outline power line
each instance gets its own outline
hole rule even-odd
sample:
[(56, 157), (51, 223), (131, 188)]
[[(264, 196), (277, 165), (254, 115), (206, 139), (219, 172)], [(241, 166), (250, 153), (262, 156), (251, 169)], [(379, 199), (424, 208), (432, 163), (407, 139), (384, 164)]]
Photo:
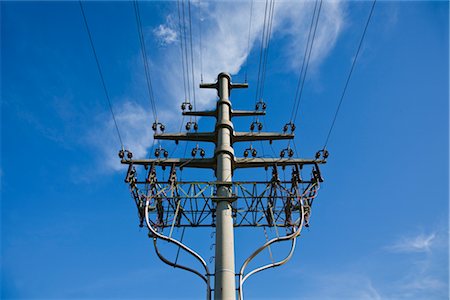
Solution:
[(84, 22), (88, 35), (90, 43), (96, 63), (97, 67), (105, 94), (108, 104), (115, 126), (116, 130), (121, 146), (122, 149), (124, 149), (124, 146), (120, 132), (114, 112), (112, 106), (108, 91), (106, 87), (106, 86), (104, 78), (97, 54), (95, 48), (92, 37), (85, 14), (84, 9), (82, 3), (82, 1), (79, 1), (79, 3)]
[(189, 89), (189, 87), (187, 87), (186, 80), (185, 60), (184, 59), (184, 46), (183, 39), (184, 41), (182, 28), (181, 21), (180, 2), (180, 0), (177, 1), (178, 13), (178, 22), (179, 26), (180, 42), (181, 55), (182, 63), (183, 78), (184, 92), (185, 99), (184, 100), (185, 102), (188, 98), (188, 94), (187, 89)]
[(258, 102), (260, 86), (260, 79), (262, 62), (264, 45), (266, 29), (267, 16), (267, 12), (268, 0), (266, 0), (265, 5), (264, 20), (262, 34), (261, 42), (260, 47), (259, 62), (257, 79), (257, 83), (255, 99), (255, 104)]
[(250, 40), (252, 23), (253, 7), (253, 0), (251, 0), (250, 9), (249, 27), (248, 34), (247, 53), (247, 55), (245, 65), (245, 81), (247, 84), (248, 78), (248, 58), (250, 54)]
[[(301, 82), (301, 84), (297, 100), (297, 106), (295, 110), (294, 117), (291, 121), (295, 122), (298, 112), (303, 91), (305, 81), (308, 68), (312, 51), (315, 39), (315, 37), (319, 21), (322, 4), (322, 0), (321, 0), (319, 6), (318, 10), (315, 24), (312, 38), (306, 63), (304, 70), (304, 73)], [(300, 84), (300, 79), (299, 82)]]
[(133, 2), (134, 6), (135, 14), (137, 24), (138, 32), (140, 43), (142, 56), (143, 60), (146, 79), (147, 83), (147, 87), (149, 95), (149, 98), (152, 109), (153, 115), (156, 123), (158, 120), (156, 106), (153, 92), (151, 79), (148, 64), (147, 52), (146, 50), (145, 41), (143, 33), (141, 19), (139, 11), (139, 5), (137, 0)]
[(290, 120), (291, 121), (293, 120), (295, 111), (296, 111), (298, 97), (303, 76), (304, 67), (306, 63), (306, 59), (308, 55), (309, 45), (310, 47), (311, 34), (314, 27), (314, 22), (316, 14), (317, 8), (318, 0), (316, 0), (315, 3), (310, 26), (304, 53), (303, 58), (301, 69), (299, 75), (297, 86), (294, 98), (294, 102)]
[(188, 51), (187, 40), (186, 25), (185, 8), (185, 4), (184, 0), (182, 0), (182, 7), (183, 33), (184, 44), (186, 69), (186, 73), (188, 97), (187, 101), (190, 102), (190, 98), (191, 92), (190, 87), (191, 87), (189, 75), (189, 68)]
[(266, 36), (266, 41), (264, 57), (263, 62), (262, 81), (260, 87), (260, 97), (263, 97), (265, 84), (266, 70), (268, 58), (269, 49), (271, 37), (272, 28), (273, 20), (275, 6), (275, 2), (276, 1), (272, 0), (269, 10), (268, 34)]
[(351, 68), (349, 73), (338, 105), (331, 125), (324, 144), (323, 149), (325, 149), (328, 143), (331, 134), (335, 124), (339, 111), (345, 95), (352, 74), (359, 54), (364, 38), (373, 13), (376, 2), (376, 0), (374, 0), (367, 20), (365, 26), (363, 33), (358, 46), (356, 54), (353, 60)]
[(190, 44), (191, 64), (192, 82), (192, 86), (194, 105), (194, 111), (196, 108), (196, 103), (195, 84), (195, 74), (194, 67), (193, 48), (192, 29), (191, 7), (191, 3), (190, 0), (188, 0), (188, 10), (189, 26)]
[(198, 3), (199, 9), (199, 39), (200, 57), (200, 70), (201, 68), (200, 74), (200, 79), (202, 84), (203, 82), (203, 58), (202, 33), (202, 14), (201, 1), (199, 0), (199, 5)]

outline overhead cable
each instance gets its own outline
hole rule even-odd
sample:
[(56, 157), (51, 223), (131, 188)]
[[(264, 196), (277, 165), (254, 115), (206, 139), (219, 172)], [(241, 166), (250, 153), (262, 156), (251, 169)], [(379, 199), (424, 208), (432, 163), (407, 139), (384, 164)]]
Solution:
[(253, 6), (253, 0), (251, 0), (250, 9), (249, 26), (248, 33), (247, 50), (247, 54), (245, 64), (245, 83), (249, 82), (248, 81), (248, 58), (250, 54), (250, 41), (252, 24)]
[(194, 110), (196, 110), (196, 102), (195, 83), (195, 75), (194, 66), (193, 49), (192, 26), (191, 7), (191, 2), (192, 1), (188, 0), (188, 11), (189, 25), (190, 45), (191, 63), (192, 83), (192, 87), (194, 106)]
[(354, 57), (351, 68), (349, 73), (342, 93), (331, 125), (324, 144), (323, 149), (325, 149), (327, 145), (333, 129), (340, 109), (342, 103), (352, 74), (359, 54), (362, 44), (366, 34), (366, 32), (372, 16), (376, 2), (376, 0), (374, 0), (368, 17), (366, 22), (365, 27), (358, 46), (356, 54)]
[(155, 122), (158, 122), (157, 111), (153, 92), (152, 85), (149, 68), (148, 63), (147, 52), (145, 43), (145, 39), (143, 34), (142, 25), (139, 9), (139, 4), (137, 0), (133, 1), (134, 7), (139, 39), (141, 48), (141, 52), (144, 65), (144, 69), (146, 78), (147, 88), (148, 90), (150, 103)]
[(92, 37), (85, 14), (83, 6), (82, 1), (79, 1), (79, 3), (84, 22), (88, 35), (90, 43), (96, 63), (97, 67), (100, 77), (105, 94), (108, 104), (112, 117), (115, 127), (119, 141), (121, 145), (122, 151), (124, 148), (124, 146), (120, 132), (114, 112), (112, 106), (108, 91), (106, 87), (106, 86), (103, 74), (95, 48)]
[[(312, 51), (315, 39), (317, 29), (319, 21), (322, 4), (322, 0), (321, 0), (319, 6), (316, 18), (311, 42), (309, 46), (308, 53), (306, 61), (306, 64), (303, 64), (302, 67), (303, 74), (300, 74), (296, 93), (296, 99), (294, 102), (293, 119), (291, 115), (291, 121), (295, 123), (296, 117), (297, 117), (303, 91), (305, 81), (309, 64)], [(305, 54), (304, 58), (306, 57), (306, 51)], [(314, 18), (314, 13), (313, 15), (313, 20)], [(316, 4), (317, 6), (317, 1)], [(302, 61), (305, 62), (304, 60)], [(295, 105), (296, 102), (296, 107)]]
[(186, 76), (185, 62), (184, 55), (184, 39), (181, 20), (181, 15), (180, 0), (177, 1), (178, 11), (178, 15), (179, 31), (180, 43), (181, 55), (182, 65), (183, 79), (184, 93), (184, 97), (185, 95), (184, 101), (188, 101), (188, 93), (187, 89), (189, 89), (186, 82), (187, 81)]

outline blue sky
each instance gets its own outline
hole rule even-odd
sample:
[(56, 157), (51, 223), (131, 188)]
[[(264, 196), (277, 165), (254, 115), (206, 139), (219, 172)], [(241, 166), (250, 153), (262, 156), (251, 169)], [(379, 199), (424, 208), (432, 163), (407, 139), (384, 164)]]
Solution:
[[(77, 2), (3, 2), (1, 7), (1, 294), (3, 299), (139, 299), (198, 299), (204, 296), (204, 284), (191, 274), (168, 267), (158, 260), (144, 230), (139, 228), (135, 206), (123, 181), (125, 172), (116, 155), (120, 148)], [(448, 251), (448, 186), (449, 40), (448, 1), (380, 1), (376, 7), (345, 98), (328, 146), (331, 155), (322, 170), (325, 179), (314, 207), (310, 228), (302, 233), (296, 253), (288, 265), (256, 275), (244, 285), (247, 299), (449, 299)], [(87, 2), (84, 6), (111, 100), (125, 144), (138, 157), (148, 156), (152, 145), (152, 114), (148, 100), (132, 2)], [(322, 147), (359, 42), (372, 2), (324, 2), (297, 121), (296, 146), (301, 157), (311, 157)], [(263, 2), (254, 2), (250, 52), (247, 51), (249, 2), (211, 2), (192, 3), (195, 46), (199, 44), (198, 23), (202, 20), (202, 69), (199, 61), (200, 47), (194, 48), (196, 80), (214, 81), (220, 71), (230, 72), (235, 82), (243, 82), (247, 55), (249, 89), (232, 91), (234, 108), (251, 109), (254, 104), (261, 32), (263, 25)], [(264, 98), (268, 105), (264, 130), (279, 131), (289, 119), (314, 2), (280, 2), (276, 4), (272, 41), (270, 45)], [(176, 2), (152, 2), (141, 2), (140, 8), (159, 118), (171, 131), (178, 131), (181, 120), (179, 106), (183, 98), (183, 91)], [(236, 232), (237, 265), (265, 238), (262, 230)], [(193, 247), (198, 247), (207, 261), (211, 255), (211, 230), (191, 229), (185, 237)], [(198, 109), (212, 108), (216, 99), (213, 92), (197, 90)], [(183, 143), (176, 149), (172, 143), (163, 143), (174, 156), (183, 156)], [(241, 131), (248, 129), (250, 120), (238, 120), (234, 126)], [(199, 119), (200, 130), (212, 129), (211, 120)], [(184, 176), (212, 178), (210, 173), (187, 172)], [(273, 143), (277, 153), (286, 143)], [(237, 172), (236, 180), (249, 175)], [(240, 154), (245, 144), (235, 151)], [(254, 175), (265, 177), (264, 171)]]

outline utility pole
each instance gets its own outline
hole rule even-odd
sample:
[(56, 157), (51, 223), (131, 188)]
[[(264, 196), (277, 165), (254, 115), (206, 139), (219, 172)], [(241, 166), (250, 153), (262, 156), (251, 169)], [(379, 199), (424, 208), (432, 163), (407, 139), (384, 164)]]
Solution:
[[(164, 125), (153, 123), (154, 138), (161, 140), (211, 142), (215, 144), (214, 154), (212, 158), (204, 158), (206, 152), (197, 146), (192, 152), (193, 159), (168, 158), (168, 152), (160, 146), (155, 152), (156, 159), (132, 160), (132, 154), (129, 150), (118, 152), (122, 163), (129, 165), (125, 180), (130, 186), (131, 192), (137, 206), (141, 225), (146, 224), (157, 254), (162, 261), (174, 267), (178, 267), (191, 272), (200, 277), (207, 284), (207, 299), (211, 299), (210, 277), (214, 277), (214, 299), (234, 300), (238, 290), (239, 299), (243, 299), (242, 285), (249, 276), (266, 269), (280, 266), (290, 259), (295, 248), (295, 240), (299, 235), (304, 224), (308, 225), (312, 202), (322, 181), (319, 164), (325, 163), (328, 153), (324, 150), (317, 152), (314, 159), (303, 159), (293, 158), (293, 150), (288, 147), (282, 150), (279, 158), (258, 158), (254, 149), (249, 147), (244, 153), (244, 158), (236, 158), (232, 144), (239, 142), (265, 140), (286, 140), (293, 139), (295, 126), (286, 123), (283, 133), (263, 133), (258, 123), (258, 132), (253, 132), (254, 124), (252, 123), (251, 132), (235, 132), (232, 117), (259, 116), (265, 114), (265, 103), (257, 104), (255, 111), (233, 110), (230, 98), (231, 89), (248, 88), (248, 84), (234, 84), (229, 73), (220, 73), (215, 83), (201, 84), (200, 88), (216, 89), (219, 97), (215, 111), (184, 111), (183, 102), (183, 116), (216, 117), (216, 123), (214, 132), (197, 132), (198, 126), (196, 122), (188, 122), (185, 133), (164, 133)], [(205, 260), (196, 252), (172, 236), (174, 227), (181, 228), (202, 226), (215, 227), (216, 231), (215, 266), (214, 273), (210, 272)], [(275, 227), (277, 236), (258, 248), (244, 262), (237, 274), (235, 268), (234, 227)], [(265, 265), (245, 274), (245, 269), (249, 262), (266, 248), (277, 243), (291, 240), (291, 250), (285, 259)], [(158, 238), (174, 244), (191, 255), (201, 264), (203, 271), (182, 265), (163, 256), (157, 245)], [(215, 171), (216, 182), (178, 182), (176, 174), (177, 168), (209, 168)], [(232, 180), (233, 171), (240, 168), (261, 168), (272, 168), (272, 180), (265, 182), (252, 181), (238, 182)], [(292, 180), (282, 182), (278, 177), (278, 167), (292, 166)], [(156, 167), (171, 168), (168, 182), (159, 182), (157, 178)], [(304, 166), (311, 166), (311, 179), (307, 180), (302, 179), (301, 172)], [(138, 179), (136, 166), (143, 166), (146, 177), (145, 181)], [(246, 208), (238, 212), (233, 207), (233, 203), (247, 197), (239, 206)], [(277, 228), (286, 228), (286, 236), (279, 235)], [(216, 191), (209, 195), (204, 192), (209, 189)], [(192, 123), (196, 132), (189, 132)], [(248, 149), (251, 153), (253, 158), (248, 158)], [(199, 151), (201, 158), (195, 158)], [(238, 279), (238, 287), (236, 290), (236, 279)], [(292, 132), (287, 133), (289, 126)], [(170, 228), (169, 233), (163, 231)], [(257, 186), (262, 186), (259, 192)]]
[(233, 125), (231, 121), (231, 103), (229, 99), (230, 91), (232, 87), (230, 75), (222, 73), (218, 75), (217, 87), (219, 98), (217, 105), (217, 116), (216, 129), (217, 133), (215, 155), (217, 159), (216, 179), (221, 184), (217, 186), (216, 226), (215, 272), (214, 295), (214, 299), (235, 299), (236, 290), (235, 283), (235, 265), (234, 232), (231, 202), (234, 200), (231, 197), (232, 173), (232, 163), (234, 159), (234, 152), (231, 139), (233, 132)]

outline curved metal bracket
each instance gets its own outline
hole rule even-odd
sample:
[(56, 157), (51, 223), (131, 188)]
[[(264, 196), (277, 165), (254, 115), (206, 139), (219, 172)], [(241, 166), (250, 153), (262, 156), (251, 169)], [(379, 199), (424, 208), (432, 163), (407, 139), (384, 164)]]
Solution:
[[(159, 258), (164, 262), (175, 267), (180, 267), (180, 268), (194, 273), (198, 275), (206, 282), (207, 286), (207, 299), (209, 300), (211, 295), (210, 279), (209, 275), (210, 275), (209, 269), (206, 263), (202, 257), (196, 252), (181, 242), (177, 240), (159, 233), (153, 227), (150, 223), (149, 216), (149, 205), (151, 197), (147, 197), (145, 205), (145, 211), (144, 209), (145, 217), (145, 221), (148, 228), (153, 236), (154, 240), (155, 249)], [(185, 251), (190, 254), (201, 263), (207, 275), (201, 275), (198, 271), (179, 265), (173, 263), (164, 258), (159, 252), (156, 246), (156, 239), (159, 238), (174, 244), (178, 246)]]
[(208, 274), (206, 276), (202, 274), (196, 270), (176, 263), (169, 260), (162, 255), (157, 245), (157, 238), (154, 237), (153, 240), (154, 248), (157, 255), (163, 262), (175, 268), (179, 268), (193, 273), (197, 275), (206, 283), (207, 287), (207, 300), (211, 300), (211, 291), (210, 282)]
[[(295, 249), (296, 242), (296, 238), (300, 235), (301, 230), (302, 230), (305, 218), (305, 213), (303, 205), (301, 205), (301, 214), (300, 223), (297, 229), (290, 234), (283, 237), (278, 237), (266, 242), (266, 243), (252, 253), (244, 262), (240, 270), (238, 284), (239, 282), (238, 291), (238, 299), (243, 300), (243, 284), (250, 276), (267, 269), (277, 267), (282, 265), (289, 261), (291, 258)], [(291, 248), (287, 257), (280, 261), (262, 266), (255, 269), (250, 272), (244, 276), (245, 269), (250, 262), (260, 253), (271, 245), (275, 243), (282, 242), (288, 240), (292, 240)], [(318, 183), (312, 185), (305, 191), (301, 197), (302, 198), (316, 185), (318, 185)]]

